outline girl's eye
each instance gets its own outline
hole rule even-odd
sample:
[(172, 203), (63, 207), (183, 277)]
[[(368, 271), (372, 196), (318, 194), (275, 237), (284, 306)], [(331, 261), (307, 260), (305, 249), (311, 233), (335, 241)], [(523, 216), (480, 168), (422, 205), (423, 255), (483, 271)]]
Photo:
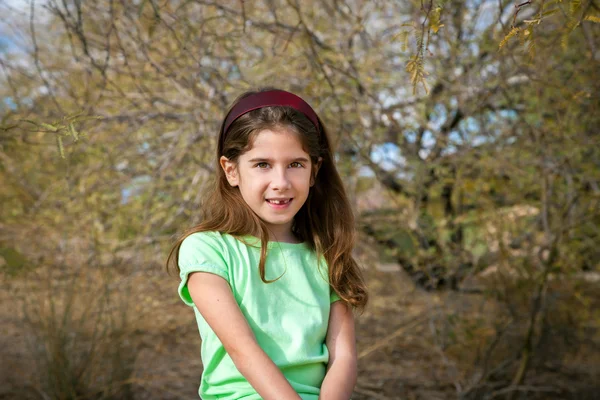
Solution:
[(301, 168), (304, 166), (299, 162), (294, 162), (289, 165), (293, 168)]
[(257, 163), (256, 166), (257, 167), (261, 169), (267, 168), (268, 167), (268, 163), (264, 162), (259, 162), (261, 163)]

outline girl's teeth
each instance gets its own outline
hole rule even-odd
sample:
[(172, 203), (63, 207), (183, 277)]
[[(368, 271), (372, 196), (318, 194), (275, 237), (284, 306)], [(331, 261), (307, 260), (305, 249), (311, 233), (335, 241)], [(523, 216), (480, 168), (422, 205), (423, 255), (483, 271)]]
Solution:
[(289, 200), (269, 200), (269, 202), (280, 205), (281, 204), (285, 204), (289, 202)]

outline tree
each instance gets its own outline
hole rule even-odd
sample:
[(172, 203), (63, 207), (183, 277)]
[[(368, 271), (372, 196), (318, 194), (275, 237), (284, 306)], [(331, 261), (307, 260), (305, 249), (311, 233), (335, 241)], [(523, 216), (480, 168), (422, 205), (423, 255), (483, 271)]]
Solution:
[[(25, 19), (12, 22), (30, 42), (3, 54), (0, 94), (4, 100), (0, 136), (0, 183), (2, 187), (2, 247), (17, 255), (8, 265), (19, 272), (21, 264), (62, 263), (67, 249), (86, 255), (84, 265), (130, 265), (123, 273), (145, 269), (139, 258), (158, 259), (168, 251), (170, 237), (195, 221), (205, 186), (214, 171), (213, 152), (219, 122), (228, 104), (242, 91), (259, 85), (283, 87), (300, 93), (314, 105), (330, 129), (348, 190), (356, 204), (361, 241), (378, 244), (382, 260), (398, 262), (422, 288), (467, 291), (464, 281), (496, 267), (501, 276), (517, 273), (519, 280), (497, 280), (485, 287), (503, 307), (477, 361), (473, 359), (458, 392), (464, 398), (477, 398), (500, 391), (513, 394), (521, 390), (529, 370), (541, 371), (543, 346), (557, 346), (556, 339), (566, 320), (574, 321), (576, 335), (583, 334), (586, 319), (594, 318), (591, 294), (580, 286), (580, 272), (597, 271), (600, 255), (595, 247), (598, 237), (598, 115), (596, 71), (598, 67), (596, 2), (525, 2), (520, 6), (511, 1), (438, 2), (334, 1), (160, 1), (153, 0), (80, 2), (51, 0), (46, 3), (31, 2)], [(562, 306), (550, 296), (559, 292), (575, 304), (582, 298), (578, 311), (554, 312)], [(375, 188), (378, 199), (363, 207), (369, 188)], [(582, 346), (577, 339), (572, 347), (565, 346), (561, 354)], [(565, 282), (557, 288), (552, 278)], [(507, 339), (506, 331), (519, 332)]]

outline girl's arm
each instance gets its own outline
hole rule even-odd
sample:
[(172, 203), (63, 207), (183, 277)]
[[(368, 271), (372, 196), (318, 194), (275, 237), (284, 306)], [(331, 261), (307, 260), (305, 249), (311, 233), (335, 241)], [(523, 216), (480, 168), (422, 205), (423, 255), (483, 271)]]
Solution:
[(299, 396), (291, 386), (280, 370), (260, 347), (252, 331), (234, 298), (230, 287), (226, 280), (214, 274), (202, 272), (197, 272), (190, 275), (187, 285), (192, 299), (198, 310), (217, 336), (239, 371), (243, 375), (262, 398), (268, 400), (300, 400)]
[(357, 378), (357, 360), (353, 313), (349, 306), (343, 301), (332, 302), (326, 341), (329, 352), (329, 360), (326, 375), (321, 388), (319, 400), (347, 400), (351, 397)]

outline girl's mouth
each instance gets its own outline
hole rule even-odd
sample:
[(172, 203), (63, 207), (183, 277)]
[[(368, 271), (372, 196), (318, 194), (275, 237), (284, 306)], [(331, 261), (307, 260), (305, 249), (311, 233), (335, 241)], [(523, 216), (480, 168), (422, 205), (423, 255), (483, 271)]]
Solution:
[(287, 208), (290, 204), (292, 202), (293, 198), (289, 198), (285, 199), (266, 199), (266, 202), (272, 207), (276, 209), (282, 209)]

